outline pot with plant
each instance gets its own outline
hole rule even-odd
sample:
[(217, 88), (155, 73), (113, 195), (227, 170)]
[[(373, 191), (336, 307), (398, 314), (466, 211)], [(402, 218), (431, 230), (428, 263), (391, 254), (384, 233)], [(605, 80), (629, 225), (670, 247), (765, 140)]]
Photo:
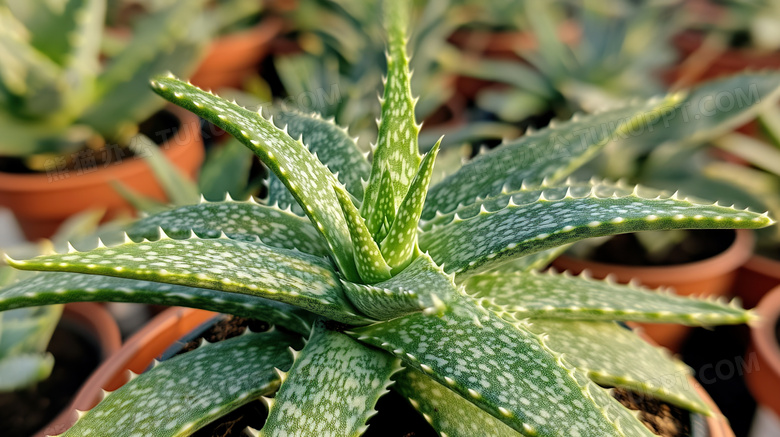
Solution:
[(203, 202), (143, 218), (128, 229), (124, 243), (22, 260), (8, 260), (16, 268), (41, 272), (0, 291), (0, 310), (78, 300), (131, 300), (197, 307), (261, 319), (276, 328), (209, 344), (160, 363), (110, 394), (61, 435), (188, 435), (242, 405), (258, 399), (268, 411), (260, 435), (362, 435), (377, 401), (390, 388), (418, 409), (437, 432), (449, 435), (653, 435), (649, 429), (602, 386), (636, 392), (704, 416), (713, 412), (688, 383), (686, 367), (615, 322), (620, 321), (681, 322), (694, 325), (746, 322), (754, 315), (733, 305), (656, 293), (644, 289), (564, 274), (534, 272), (532, 268), (546, 263), (558, 247), (580, 239), (642, 229), (760, 227), (773, 223), (768, 216), (721, 206), (665, 197), (646, 198), (622, 188), (563, 180), (610, 138), (599, 136), (562, 150), (546, 147), (552, 137), (573, 139), (579, 129), (620, 119), (612, 127), (618, 133), (686, 97), (679, 94), (568, 121), (483, 154), (428, 190), (428, 184), (438, 148), (420, 157), (405, 47), (405, 3), (387, 1), (388, 71), (377, 144), (369, 163), (343, 129), (322, 118), (289, 113), (286, 127), (172, 77), (158, 77), (151, 82), (154, 91), (223, 128), (253, 150), (275, 174), (285, 190), (277, 195), (279, 205), (297, 203), (305, 215), (251, 201)]
[(203, 156), (198, 119), (187, 112), (173, 110), (156, 113), (164, 105), (145, 87), (149, 75), (168, 69), (186, 75), (194, 66), (205, 44), (205, 37), (188, 29), (188, 23), (197, 15), (203, 2), (176, 1), (138, 21), (135, 34), (126, 46), (106, 59), (101, 46), (104, 27), (106, 0), (81, 1), (71, 0), (58, 6), (44, 1), (12, 1), (0, 5), (0, 49), (5, 59), (0, 66), (0, 125), (4, 134), (0, 142), (0, 203), (13, 211), (29, 239), (51, 236), (58, 225), (68, 216), (91, 207), (107, 209), (107, 218), (129, 211), (129, 205), (115, 193), (109, 182), (115, 180), (162, 200), (162, 191), (154, 181), (147, 165), (139, 158), (158, 143), (166, 155), (185, 173), (193, 177)]

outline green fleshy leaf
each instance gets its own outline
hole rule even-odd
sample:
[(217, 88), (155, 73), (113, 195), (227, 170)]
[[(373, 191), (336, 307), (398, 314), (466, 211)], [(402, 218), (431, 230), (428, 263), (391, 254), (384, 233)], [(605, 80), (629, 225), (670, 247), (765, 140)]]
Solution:
[(361, 312), (377, 320), (387, 320), (427, 309), (438, 310), (442, 307), (444, 301), (449, 300), (456, 290), (452, 277), (447, 275), (425, 254), (421, 254), (407, 267), (389, 280), (372, 285), (358, 284), (342, 281), (342, 286), (347, 297)]
[(440, 139), (422, 161), (420, 168), (400, 206), (390, 229), (381, 244), (382, 253), (388, 264), (396, 271), (403, 269), (411, 260), (413, 255), (417, 249), (417, 228), (431, 177), (435, 160), (441, 141)]
[(392, 178), (394, 205), (399, 205), (406, 195), (421, 161), (418, 143), (419, 127), (415, 124), (414, 111), (414, 100), (411, 94), (409, 67), (409, 60), (406, 53), (406, 25), (410, 15), (406, 0), (383, 2), (385, 25), (388, 37), (387, 48), (387, 76), (382, 104), (376, 148), (374, 154), (369, 182), (365, 194), (361, 212), (372, 235), (376, 235), (383, 223), (383, 218), (376, 214), (381, 188), (383, 170), (389, 170)]
[(668, 402), (688, 410), (706, 414), (712, 414), (711, 409), (701, 399), (693, 388), (690, 379), (691, 370), (681, 362), (674, 359), (662, 349), (651, 346), (630, 330), (611, 322), (590, 322), (547, 320), (532, 320), (529, 330), (540, 335), (546, 335), (545, 342), (552, 349), (565, 355), (566, 361), (585, 371), (592, 380), (600, 385), (626, 388), (634, 392)]
[(158, 364), (152, 369), (138, 376), (108, 396), (94, 408), (89, 411), (64, 433), (62, 437), (94, 435), (130, 436), (151, 435), (161, 437), (186, 436), (210, 422), (251, 401), (273, 393), (279, 387), (280, 378), (274, 368), (288, 369), (292, 362), (292, 356), (286, 347), (298, 344), (297, 338), (275, 331), (259, 334), (248, 334), (201, 347)]
[(489, 272), (498, 272), (504, 274), (513, 274), (519, 272), (527, 272), (544, 269), (548, 264), (568, 249), (571, 245), (567, 244), (538, 252), (518, 258), (496, 266)]
[(394, 221), (397, 207), (395, 200), (393, 191), (392, 176), (388, 170), (384, 168), (379, 185), (379, 195), (377, 200), (377, 204), (370, 212), (374, 215), (376, 220), (382, 224), (379, 230), (373, 234), (376, 241), (381, 242), (387, 234)]
[(663, 100), (653, 100), (591, 115), (574, 117), (570, 120), (522, 137), (476, 157), (440, 183), (432, 187), (422, 215), (423, 219), (429, 220), (435, 217), (437, 212), (449, 213), (463, 205), (470, 205), (478, 199), (497, 195), (503, 192), (515, 191), (524, 186), (534, 186), (561, 181), (575, 170), (594, 156), (610, 141), (626, 132), (651, 120), (659, 121), (662, 113), (681, 101), (682, 95), (672, 95)]
[[(355, 198), (363, 199), (363, 189), (362, 180), (368, 180), (370, 174), (371, 166), (352, 138), (348, 134), (347, 130), (337, 125), (331, 120), (325, 120), (317, 114), (306, 114), (289, 110), (282, 110), (275, 114), (274, 119), (275, 124), (280, 127), (286, 126), (287, 134), (293, 138), (300, 137), (311, 153), (316, 154), (319, 160), (334, 173), (338, 173), (338, 179)], [(281, 208), (291, 207), (297, 213), (303, 214), (302, 210), (285, 186), (273, 173), (269, 178), (268, 199), (268, 204), (277, 204)]]
[(234, 292), (271, 299), (290, 304), (344, 323), (355, 324), (367, 323), (366, 319), (358, 315), (343, 295), (338, 277), (327, 260), (300, 252), (270, 247), (258, 242), (239, 241), (226, 238), (177, 240), (166, 238), (158, 241), (135, 243), (131, 241), (117, 246), (98, 248), (90, 251), (40, 256), (26, 261), (8, 260), (11, 266), (24, 270), (56, 271), (95, 274)]
[(375, 413), (373, 408), (377, 401), (387, 390), (387, 386), (391, 383), (390, 376), (399, 369), (398, 360), (381, 351), (365, 347), (342, 333), (328, 330), (321, 321), (316, 324), (311, 337), (297, 356), (274, 399), (266, 422), (259, 435), (264, 436), (298, 435), (303, 436), (327, 435), (338, 436), (359, 436), (366, 430), (365, 422)]
[(36, 383), (49, 377), (54, 365), (54, 357), (49, 353), (39, 353), (41, 354), (28, 353), (4, 357), (0, 357), (0, 393), (9, 392), (31, 386)]
[(339, 201), (350, 232), (353, 246), (354, 260), (359, 275), (362, 280), (367, 283), (374, 283), (389, 279), (391, 276), (391, 269), (384, 259), (378, 245), (373, 239), (366, 226), (363, 218), (352, 202), (346, 190), (342, 186), (334, 185), (333, 188)]
[(354, 264), (350, 234), (340, 209), (338, 200), (331, 187), (336, 183), (336, 178), (307, 150), (302, 142), (296, 141), (258, 114), (173, 78), (159, 77), (152, 82), (153, 89), (164, 98), (193, 112), (225, 130), (253, 150), (264, 163), (282, 180), (328, 243), (342, 274), (349, 280), (359, 280)]
[(518, 433), (501, 421), (492, 416), (454, 392), (418, 371), (407, 368), (394, 377), (395, 382), (393, 389), (408, 399), (412, 404), (439, 433), (452, 437), (471, 437), (481, 435), (495, 437), (517, 437)]
[(545, 190), (536, 202), (519, 205), (515, 204), (511, 192), (483, 202), (492, 205), (500, 200), (505, 202), (503, 207), (492, 211), (482, 207), (482, 202), (466, 207), (465, 220), (456, 212), (448, 223), (435, 226), (420, 235), (419, 244), (421, 250), (428, 251), (437, 264), (443, 264), (446, 271), (466, 275), (488, 270), (492, 267), (508, 260), (586, 238), (649, 230), (719, 228), (761, 228), (774, 223), (768, 216), (721, 206), (695, 203), (687, 199), (678, 199), (676, 195), (666, 198), (642, 198), (638, 193), (602, 198), (595, 192), (578, 197), (570, 190), (561, 198), (554, 198), (551, 194), (561, 190)]
[(677, 323), (694, 326), (724, 324), (736, 324), (748, 322), (756, 318), (753, 314), (734, 305), (726, 305), (715, 301), (679, 296), (669, 292), (665, 293), (654, 292), (637, 286), (617, 284), (612, 281), (592, 279), (585, 275), (574, 277), (569, 274), (558, 274), (551, 271), (545, 273), (532, 272), (511, 274), (503, 273), (491, 273), (472, 276), (462, 283), (474, 298), (483, 299), (480, 304), (498, 311), (510, 313), (517, 319), (529, 318), (583, 320), (602, 321), (618, 320), (663, 323)]
[(266, 245), (288, 249), (296, 249), (313, 255), (326, 256), (329, 252), (326, 242), (308, 219), (302, 218), (289, 212), (258, 204), (253, 199), (245, 202), (228, 200), (223, 202), (203, 202), (197, 205), (185, 206), (140, 219), (127, 229), (128, 234), (133, 240), (161, 238), (160, 229), (169, 236), (176, 239), (189, 238), (192, 232), (203, 238), (217, 238), (223, 233), (232, 239), (254, 241), (258, 238)]
[(295, 307), (276, 301), (239, 293), (225, 293), (209, 289), (98, 275), (56, 272), (42, 272), (0, 290), (0, 311), (17, 308), (84, 301), (147, 303), (161, 305), (190, 307), (260, 319), (272, 324), (281, 326), (304, 335), (310, 332), (311, 314)]
[(466, 296), (448, 303), (447, 310), (440, 316), (419, 313), (355, 329), (350, 334), (371, 345), (388, 351), (398, 357), (407, 365), (423, 372), (524, 435), (531, 436), (584, 435), (604, 436), (639, 435), (635, 432), (625, 434), (619, 427), (636, 422), (641, 429), (641, 424), (624, 408), (612, 400), (621, 410), (606, 410), (600, 400), (593, 400), (593, 391), (602, 390), (589, 384), (586, 376), (582, 382), (575, 379), (576, 372), (566, 367), (562, 360), (545, 346), (543, 340), (519, 324), (511, 324), (492, 313), (478, 308)]
[(137, 156), (141, 156), (152, 171), (155, 179), (160, 185), (171, 204), (179, 206), (198, 203), (201, 196), (197, 186), (184, 171), (180, 170), (149, 137), (139, 134), (131, 138), (131, 149)]

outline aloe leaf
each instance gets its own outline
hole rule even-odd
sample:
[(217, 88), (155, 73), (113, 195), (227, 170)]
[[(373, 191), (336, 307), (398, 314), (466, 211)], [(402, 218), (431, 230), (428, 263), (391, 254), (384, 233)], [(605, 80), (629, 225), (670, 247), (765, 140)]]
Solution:
[(690, 379), (691, 370), (681, 362), (676, 360), (661, 348), (653, 347), (630, 330), (624, 328), (613, 322), (589, 322), (554, 320), (539, 320), (533, 319), (528, 329), (537, 334), (546, 336), (546, 344), (552, 349), (565, 355), (566, 361), (586, 372), (593, 381), (601, 385), (626, 388), (636, 393), (671, 403), (685, 409), (705, 414), (712, 414), (711, 409), (701, 399), (693, 388)]
[(384, 2), (384, 18), (388, 38), (387, 47), (387, 73), (376, 147), (373, 158), (370, 178), (366, 189), (361, 211), (370, 232), (375, 235), (383, 224), (383, 218), (374, 213), (379, 201), (382, 173), (386, 168), (393, 177), (392, 180), (394, 205), (400, 205), (407, 192), (421, 161), (418, 146), (419, 127), (414, 121), (414, 100), (411, 94), (409, 67), (409, 61), (406, 51), (406, 24), (410, 18), (406, 0)]
[(389, 265), (396, 271), (403, 269), (411, 260), (416, 249), (417, 237), (417, 228), (431, 177), (435, 160), (441, 142), (441, 138), (422, 161), (421, 166), (399, 208), (391, 227), (381, 244), (382, 254)]
[(466, 164), (459, 170), (431, 188), (422, 216), (426, 221), (434, 218), (437, 212), (448, 213), (463, 205), (471, 204), (477, 199), (497, 195), (503, 192), (519, 190), (522, 186), (537, 186), (545, 182), (554, 183), (562, 180), (598, 153), (607, 143), (628, 131), (649, 122), (661, 120), (661, 114), (680, 102), (681, 96), (672, 95), (663, 100), (653, 100), (591, 115), (573, 117), (572, 119), (524, 136), (478, 156)]
[(189, 307), (231, 314), (263, 320), (271, 324), (278, 325), (305, 335), (310, 332), (311, 314), (296, 307), (272, 300), (239, 293), (225, 293), (209, 289), (98, 275), (57, 272), (42, 272), (6, 287), (0, 290), (0, 311), (16, 308), (85, 301), (114, 302), (126, 302)]
[(49, 353), (27, 353), (4, 357), (0, 356), (0, 393), (10, 392), (28, 387), (36, 383), (49, 377), (54, 365), (54, 357)]
[(354, 249), (355, 264), (359, 275), (362, 280), (367, 283), (374, 283), (389, 279), (391, 276), (391, 268), (384, 259), (378, 245), (373, 239), (366, 226), (363, 218), (352, 202), (346, 190), (340, 186), (334, 185), (333, 188), (340, 203), (345, 218), (350, 231), (352, 242)]
[[(474, 215), (464, 219), (454, 213), (449, 223), (436, 226), (419, 235), (420, 250), (427, 251), (438, 264), (443, 264), (446, 271), (464, 275), (477, 273), (514, 258), (592, 237), (649, 230), (719, 228), (761, 228), (774, 223), (768, 216), (721, 206), (695, 203), (687, 199), (678, 199), (676, 194), (671, 197), (642, 198), (637, 191), (628, 195), (601, 198), (596, 191), (576, 198), (573, 192), (567, 192), (562, 199), (550, 199), (546, 190), (534, 203), (515, 205), (511, 193), (488, 199), (486, 203), (493, 204), (500, 198), (507, 203), (504, 207), (491, 211), (483, 208)], [(470, 214), (480, 208), (481, 202), (466, 208)]]
[(161, 437), (187, 436), (212, 421), (249, 402), (276, 391), (280, 384), (280, 378), (275, 368), (288, 369), (293, 359), (287, 348), (298, 343), (296, 337), (275, 331), (265, 333), (244, 335), (213, 344), (205, 344), (199, 348), (158, 364), (150, 370), (138, 376), (117, 390), (109, 394), (94, 408), (88, 411), (67, 431), (60, 435), (64, 437), (75, 436), (98, 435), (126, 436), (153, 435)]
[(495, 437), (517, 437), (518, 433), (503, 422), (492, 416), (454, 392), (415, 369), (406, 368), (394, 377), (395, 383), (392, 389), (407, 398), (410, 402), (439, 433), (451, 437), (471, 437), (479, 435)]
[[(576, 371), (566, 366), (560, 357), (547, 348), (543, 340), (518, 323), (512, 325), (489, 311), (479, 309), (467, 298), (461, 297), (448, 303), (447, 310), (440, 316), (418, 313), (352, 330), (348, 332), (362, 341), (385, 350), (400, 358), (406, 365), (422, 372), (526, 436), (590, 435), (599, 436), (639, 435), (637, 430), (643, 426), (627, 410), (612, 400), (620, 409), (608, 408), (597, 395), (600, 388), (590, 385), (587, 379), (577, 380)], [(631, 432), (625, 433), (622, 426), (631, 426)]]
[(150, 139), (142, 134), (138, 134), (131, 139), (131, 149), (138, 155), (142, 156), (152, 171), (156, 180), (163, 189), (170, 203), (177, 206), (198, 203), (200, 197), (200, 193), (195, 183), (168, 159), (159, 147)]
[[(347, 130), (337, 125), (331, 120), (322, 119), (318, 114), (307, 114), (289, 110), (283, 110), (275, 114), (274, 120), (277, 126), (285, 126), (289, 135), (294, 138), (300, 137), (311, 153), (316, 153), (318, 158), (331, 172), (338, 174), (339, 181), (344, 185), (351, 195), (358, 199), (363, 199), (363, 189), (362, 180), (368, 180), (371, 169), (371, 165), (356, 144), (354, 139), (349, 136)], [(270, 175), (268, 204), (277, 204), (281, 209), (290, 206), (295, 210), (300, 208), (295, 200), (287, 189), (275, 175)]]
[(456, 289), (452, 276), (446, 275), (426, 254), (421, 254), (405, 269), (388, 280), (372, 285), (358, 284), (342, 281), (342, 285), (346, 296), (361, 312), (377, 320), (387, 320), (427, 309), (438, 311), (446, 300), (451, 298)]
[(692, 326), (745, 323), (754, 319), (756, 315), (733, 304), (727, 305), (716, 301), (680, 296), (670, 292), (654, 292), (638, 286), (618, 284), (613, 281), (593, 279), (586, 275), (575, 277), (566, 273), (560, 274), (549, 271), (545, 273), (532, 272), (511, 274), (503, 273), (490, 273), (471, 276), (462, 283), (473, 297), (483, 300), (482, 305), (510, 313), (516, 318), (529, 318), (604, 321), (617, 320), (662, 323), (678, 323)]
[(199, 204), (180, 207), (138, 220), (127, 229), (127, 233), (133, 240), (147, 239), (151, 240), (160, 238), (160, 228), (167, 235), (173, 238), (189, 238), (192, 232), (202, 238), (217, 238), (224, 232), (231, 239), (254, 241), (258, 238), (266, 245), (288, 249), (296, 249), (313, 255), (326, 256), (329, 252), (326, 242), (308, 219), (300, 217), (290, 212), (258, 204), (253, 200), (245, 201), (203, 202)]
[(511, 274), (519, 272), (529, 272), (535, 270), (542, 270), (552, 261), (567, 250), (571, 246), (567, 244), (538, 252), (515, 259), (499, 265), (489, 271), (492, 273), (497, 272), (505, 274)]
[[(381, 225), (379, 229), (373, 234), (376, 241), (381, 242), (387, 234), (394, 221), (397, 207), (393, 190), (392, 177), (388, 169), (383, 169), (381, 179), (379, 185), (379, 195), (375, 207), (371, 209), (370, 213), (374, 216), (373, 219), (377, 220)], [(366, 222), (370, 219), (366, 217)]]
[(348, 279), (354, 281), (359, 278), (354, 265), (350, 235), (336, 196), (331, 188), (337, 180), (305, 147), (301, 142), (294, 140), (259, 114), (223, 100), (198, 88), (175, 79), (159, 77), (152, 82), (153, 89), (163, 97), (197, 114), (228, 132), (256, 153), (265, 164), (282, 180), (328, 243), (342, 274)]
[(373, 408), (377, 401), (386, 391), (391, 382), (390, 376), (400, 368), (397, 359), (381, 351), (365, 347), (344, 334), (328, 329), (322, 321), (315, 325), (311, 336), (302, 350), (298, 353), (290, 370), (283, 378), (282, 384), (271, 404), (268, 418), (261, 432), (260, 436), (302, 435), (359, 436), (366, 430), (365, 422), (375, 413)]
[(54, 271), (95, 274), (211, 289), (262, 297), (293, 305), (344, 323), (361, 324), (367, 320), (358, 315), (344, 297), (336, 274), (327, 260), (297, 251), (270, 247), (259, 242), (238, 241), (226, 238), (174, 240), (166, 237), (154, 242), (144, 241), (137, 243), (130, 241), (113, 247), (101, 247), (85, 252), (72, 251), (66, 254), (43, 255), (26, 261), (8, 260), (9, 265), (24, 270)]

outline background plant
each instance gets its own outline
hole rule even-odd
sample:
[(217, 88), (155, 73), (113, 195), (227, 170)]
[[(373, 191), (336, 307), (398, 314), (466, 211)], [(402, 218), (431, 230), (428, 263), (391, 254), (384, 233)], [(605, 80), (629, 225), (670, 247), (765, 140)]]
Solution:
[[(305, 216), (253, 201), (225, 201), (181, 207), (139, 220), (128, 229), (123, 242), (81, 252), (72, 246), (64, 253), (8, 262), (19, 269), (43, 272), (0, 291), (0, 309), (82, 300), (131, 301), (191, 306), (258, 318), (275, 325), (276, 329), (210, 344), (157, 365), (108, 396), (63, 435), (185, 435), (253, 399), (263, 398), (270, 411), (260, 435), (360, 435), (377, 399), (391, 386), (419, 409), (436, 430), (447, 435), (651, 435), (648, 429), (598, 385), (625, 387), (707, 415), (711, 412), (684, 378), (659, 378), (663, 375), (688, 375), (684, 366), (615, 322), (626, 320), (697, 325), (746, 322), (754, 316), (731, 304), (693, 299), (564, 274), (534, 272), (567, 244), (585, 238), (647, 229), (761, 227), (773, 222), (765, 215), (600, 183), (565, 179), (614, 136), (633, 129), (667, 109), (723, 87), (723, 83), (570, 120), (506, 144), (475, 159), (428, 190), (437, 145), (425, 157), (419, 154), (405, 43), (406, 12), (402, 2), (387, 2), (388, 71), (377, 143), (370, 163), (343, 129), (319, 117), (290, 112), (272, 121), (174, 78), (156, 78), (151, 85), (162, 96), (217, 124), (256, 153), (287, 190), (276, 196), (299, 204)], [(780, 88), (780, 76), (755, 75), (733, 79), (759, 84), (762, 96)], [(580, 141), (582, 130), (604, 126), (588, 139)]]
[[(7, 0), (0, 7), (0, 126), (4, 134), (0, 142), (0, 155), (22, 157), (44, 153), (66, 154), (84, 147), (100, 148), (105, 143), (126, 145), (138, 131), (137, 125), (162, 107), (163, 103), (146, 88), (149, 75), (168, 70), (187, 75), (195, 65), (210, 35), (190, 25), (201, 11), (205, 1), (170, 1), (163, 7), (137, 21), (132, 38), (126, 46), (106, 60), (101, 60), (101, 42), (105, 32), (106, 0), (73, 0), (61, 2)], [(37, 166), (28, 159), (28, 165)]]

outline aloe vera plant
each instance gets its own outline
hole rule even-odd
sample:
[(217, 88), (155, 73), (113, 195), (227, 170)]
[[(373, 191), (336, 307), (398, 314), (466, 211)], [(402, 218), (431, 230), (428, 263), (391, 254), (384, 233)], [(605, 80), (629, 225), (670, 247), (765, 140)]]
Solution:
[[(271, 186), (274, 204), (229, 199), (177, 208), (140, 219), (128, 229), (123, 242), (80, 252), (72, 246), (64, 253), (7, 262), (16, 268), (41, 272), (0, 291), (0, 310), (81, 300), (131, 301), (190, 306), (263, 319), (276, 328), (207, 345), (158, 364), (109, 395), (62, 435), (183, 436), (256, 398), (268, 406), (268, 418), (256, 435), (361, 435), (376, 403), (389, 387), (408, 399), (441, 435), (610, 436), (652, 435), (648, 429), (601, 386), (624, 387), (706, 415), (712, 412), (686, 381), (687, 368), (616, 322), (629, 321), (707, 325), (748, 322), (754, 315), (733, 304), (689, 298), (565, 274), (535, 272), (569, 243), (586, 238), (643, 229), (763, 227), (773, 223), (768, 215), (655, 194), (596, 181), (579, 182), (566, 177), (616, 135), (688, 97), (683, 93), (572, 119), (487, 152), (428, 189), (438, 147), (420, 156), (409, 81), (404, 3), (385, 2), (388, 69), (377, 142), (369, 163), (345, 130), (317, 116), (285, 112), (282, 125), (172, 77), (156, 77), (151, 85), (158, 94), (220, 126), (253, 150), (278, 178), (280, 186)], [(608, 132), (575, 142), (581, 129), (605, 127)], [(302, 216), (277, 206), (299, 204)], [(780, 86), (777, 76), (768, 76), (764, 81)]]

